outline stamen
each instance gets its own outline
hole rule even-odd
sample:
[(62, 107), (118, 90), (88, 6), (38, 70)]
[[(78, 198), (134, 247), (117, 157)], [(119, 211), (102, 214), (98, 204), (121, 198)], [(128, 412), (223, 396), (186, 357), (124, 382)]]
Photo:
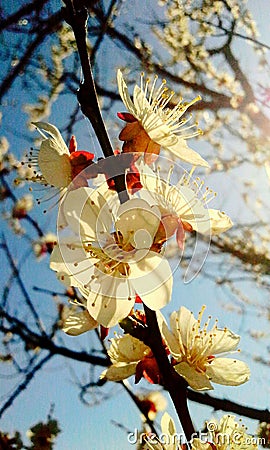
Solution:
[(151, 89), (148, 101), (150, 105), (152, 100), (154, 90), (155, 88), (156, 83), (158, 79), (158, 76), (156, 75), (155, 74)]

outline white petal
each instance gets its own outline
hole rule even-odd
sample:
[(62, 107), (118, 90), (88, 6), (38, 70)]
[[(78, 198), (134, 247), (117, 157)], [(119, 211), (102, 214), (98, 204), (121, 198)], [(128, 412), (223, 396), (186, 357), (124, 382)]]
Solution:
[(211, 232), (213, 235), (217, 235), (228, 230), (229, 229), (233, 226), (233, 223), (229, 216), (228, 217), (225, 213), (218, 210), (213, 209), (209, 209), (208, 212), (210, 218), (211, 228)]
[(42, 174), (48, 183), (58, 188), (67, 187), (72, 180), (71, 173), (71, 166), (69, 158), (70, 153), (58, 129), (53, 125), (42, 122), (38, 122), (34, 124), (38, 127), (37, 128), (45, 130), (51, 137), (47, 138), (42, 141), (38, 155), (38, 163)]
[(144, 358), (148, 354), (151, 352), (150, 348), (143, 343), (143, 342), (129, 334), (122, 335), (124, 336), (111, 339), (111, 345), (108, 351), (108, 353), (113, 363), (117, 363), (122, 362), (123, 363), (132, 362), (137, 362)]
[(190, 346), (189, 344), (191, 340), (192, 336), (196, 334), (199, 326), (197, 321), (194, 316), (193, 313), (186, 308), (182, 306), (179, 310), (178, 313), (178, 322), (174, 322), (174, 329), (173, 326), (173, 322), (171, 325), (172, 329), (174, 333), (178, 333), (179, 337), (179, 339), (186, 348)]
[(134, 303), (135, 302), (125, 299), (118, 299), (115, 297), (108, 297), (90, 292), (87, 297), (86, 296), (86, 292), (83, 288), (79, 288), (80, 291), (87, 299), (87, 308), (91, 316), (99, 323), (105, 327), (112, 327), (118, 323), (119, 321), (128, 316)]
[(100, 378), (105, 378), (111, 381), (120, 381), (125, 379), (135, 374), (136, 368), (138, 362), (134, 363), (129, 363), (127, 364), (121, 363), (114, 365), (111, 366), (101, 374)]
[(210, 350), (211, 354), (214, 355), (221, 353), (232, 351), (236, 350), (238, 346), (240, 340), (240, 336), (235, 334), (229, 330), (227, 329), (217, 329), (212, 332), (208, 332), (211, 334), (211, 338), (212, 344)]
[[(61, 249), (60, 251), (59, 245), (55, 245), (53, 249), (50, 259), (50, 268), (55, 271), (57, 272), (57, 276), (60, 281), (65, 285), (67, 286), (71, 286), (72, 279), (69, 275), (69, 273), (63, 259)], [(73, 286), (77, 286), (74, 283)]]
[(179, 136), (178, 137), (177, 143), (176, 143), (172, 145), (166, 146), (167, 150), (171, 152), (179, 158), (188, 163), (197, 166), (209, 167), (209, 165), (198, 153), (193, 150), (189, 148), (184, 139)]
[(105, 190), (101, 187), (95, 190), (83, 187), (70, 192), (68, 194), (65, 198), (62, 206), (64, 211), (64, 214), (68, 224), (77, 235), (81, 235), (82, 239), (90, 241), (98, 240), (99, 237), (102, 233), (110, 231), (112, 226), (112, 216), (108, 200), (105, 196), (108, 190), (107, 185)]
[(170, 415), (166, 412), (162, 415), (161, 422), (161, 427), (162, 433), (165, 438), (165, 442), (164, 442), (166, 450), (177, 450), (177, 448), (179, 448), (177, 444), (177, 438), (176, 440), (177, 433), (174, 422)]
[(221, 358), (217, 357), (207, 367), (206, 373), (212, 381), (219, 384), (226, 385), (236, 386), (244, 383), (249, 380), (250, 374), (250, 370), (248, 366), (243, 362), (235, 359), (225, 358)]
[(130, 264), (131, 273), (129, 278), (132, 285), (137, 293), (148, 307), (153, 310), (157, 310), (168, 304), (171, 298), (173, 279), (170, 266), (167, 260), (157, 253), (150, 251), (148, 255), (135, 263)]
[(69, 151), (66, 145), (58, 128), (53, 125), (49, 123), (43, 122), (33, 122), (33, 123), (37, 128), (40, 133), (41, 133), (43, 137), (45, 135), (40, 131), (42, 130), (46, 131), (52, 138), (58, 142), (60, 149), (61, 152), (69, 154)]
[(207, 235), (211, 234), (211, 224), (209, 215), (208, 210), (203, 203), (197, 196), (191, 188), (187, 186), (180, 186), (176, 188), (171, 187), (169, 200), (175, 207), (176, 212), (178, 216), (182, 221), (186, 222), (191, 225), (194, 230), (202, 234)]
[(133, 95), (133, 101), (137, 112), (142, 115), (144, 110), (146, 110), (146, 111), (150, 109), (150, 105), (144, 94), (144, 93), (138, 85), (136, 85), (134, 86)]
[(118, 90), (123, 102), (130, 113), (136, 117), (136, 110), (128, 92), (128, 89), (123, 77), (122, 73), (120, 69), (118, 69), (117, 74)]
[(154, 207), (152, 208), (145, 200), (137, 198), (132, 198), (120, 206), (118, 210), (118, 219), (115, 227), (123, 234), (124, 241), (128, 241), (137, 249), (150, 248), (153, 242), (154, 237), (157, 231), (160, 221), (161, 214), (159, 209)]
[(58, 272), (58, 279), (65, 284), (77, 287), (89, 283), (94, 275), (95, 271), (95, 267), (94, 265), (98, 260), (89, 256), (83, 249), (80, 243), (76, 244), (72, 238), (72, 244), (61, 244), (61, 246), (55, 246), (51, 255), (50, 268)]
[(208, 390), (213, 389), (213, 388), (206, 374), (197, 372), (193, 367), (189, 366), (189, 364), (185, 362), (182, 362), (174, 366), (174, 368), (188, 383), (192, 389), (197, 390)]
[(74, 308), (68, 308), (69, 310), (66, 316), (63, 320), (62, 330), (69, 335), (76, 336), (93, 329), (97, 327), (98, 323), (91, 317), (87, 310), (75, 312)]
[[(170, 331), (164, 318), (160, 311), (157, 311), (157, 318), (159, 327), (161, 334), (167, 345), (170, 351), (170, 352), (174, 355), (172, 356), (179, 355), (180, 351), (179, 341), (178, 340), (174, 334)], [(177, 313), (173, 312), (172, 315)]]
[(59, 231), (62, 230), (67, 227), (68, 224), (66, 219), (65, 216), (63, 208), (63, 202), (65, 198), (67, 192), (67, 188), (61, 190), (61, 201), (59, 205), (58, 213), (57, 218), (57, 228)]

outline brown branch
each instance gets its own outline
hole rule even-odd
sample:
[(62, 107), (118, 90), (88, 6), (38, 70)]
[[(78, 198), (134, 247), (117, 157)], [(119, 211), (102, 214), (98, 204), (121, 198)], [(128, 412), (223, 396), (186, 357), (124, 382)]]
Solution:
[[(66, 4), (65, 15), (66, 20), (72, 27), (76, 41), (82, 69), (84, 77), (84, 81), (80, 86), (78, 94), (78, 99), (80, 103), (82, 111), (89, 120), (96, 134), (105, 157), (113, 157), (114, 153), (100, 110), (88, 53), (86, 39), (86, 27), (88, 16), (87, 9), (81, 6), (79, 1), (76, 10), (76, 1), (72, 2), (71, 0), (66, 0), (65, 3)], [(126, 202), (129, 198), (126, 190), (125, 181), (125, 175), (114, 176), (115, 185), (121, 202)]]
[[(230, 97), (222, 93), (213, 90), (200, 83), (192, 82), (183, 79), (177, 75), (173, 74), (162, 65), (154, 62), (150, 59), (143, 49), (136, 48), (132, 40), (128, 38), (126, 34), (120, 32), (119, 30), (107, 23), (106, 34), (114, 40), (119, 42), (140, 61), (143, 67), (150, 72), (154, 72), (170, 81), (186, 87), (195, 91), (206, 97), (210, 96), (211, 100), (199, 102), (193, 106), (194, 110), (198, 109), (199, 110), (209, 109), (213, 111), (217, 111), (223, 108), (232, 109)], [(243, 78), (243, 75), (241, 78), (243, 88), (248, 89), (246, 97), (245, 95), (243, 101), (239, 106), (239, 111), (247, 114), (256, 125), (264, 134), (269, 135), (270, 131), (269, 124), (269, 120), (262, 111), (254, 112), (246, 111), (246, 105), (250, 102), (255, 101), (254, 94), (250, 92), (248, 80)], [(96, 16), (102, 24), (105, 19), (102, 11), (97, 8), (90, 9), (95, 12)], [(238, 70), (238, 76), (240, 76), (240, 66), (234, 63), (234, 68)], [(237, 33), (233, 33), (238, 37), (245, 37)], [(86, 4), (90, 2), (85, 1)]]
[(84, 351), (79, 352), (66, 347), (60, 346), (55, 344), (49, 337), (42, 335), (36, 333), (28, 328), (23, 322), (16, 318), (10, 315), (6, 312), (0, 309), (0, 317), (7, 320), (11, 327), (6, 327), (3, 325), (0, 326), (0, 330), (4, 333), (13, 333), (21, 338), (25, 343), (30, 345), (30, 347), (35, 348), (40, 348), (44, 350), (48, 350), (53, 355), (60, 355), (74, 360), (104, 367), (108, 367), (108, 362), (107, 358), (92, 355)]
[(147, 344), (151, 349), (157, 362), (161, 374), (163, 379), (164, 387), (169, 393), (173, 402), (187, 440), (190, 441), (192, 436), (195, 432), (195, 430), (190, 415), (187, 404), (187, 384), (183, 378), (178, 375), (169, 362), (163, 343), (157, 320), (156, 313), (144, 305), (145, 314), (150, 332), (147, 340)]
[(242, 405), (232, 401), (224, 399), (220, 399), (213, 397), (206, 393), (202, 393), (194, 391), (188, 389), (187, 394), (189, 400), (208, 406), (213, 407), (215, 411), (221, 410), (225, 412), (232, 412), (241, 416), (244, 416), (261, 422), (265, 422), (270, 423), (270, 411), (266, 409), (267, 410), (261, 410), (254, 408)]
[(238, 241), (239, 247), (235, 248), (235, 242), (230, 243), (229, 241), (224, 242), (221, 238), (217, 239), (212, 237), (211, 241), (211, 245), (219, 249), (223, 253), (227, 253), (235, 257), (239, 260), (244, 264), (247, 264), (251, 266), (260, 266), (260, 273), (266, 275), (270, 275), (270, 261), (266, 254), (262, 252), (256, 251), (256, 249), (248, 248), (247, 250), (245, 247), (244, 242)]
[(245, 97), (241, 105), (242, 107), (247, 105), (248, 103), (255, 102), (255, 97), (251, 86), (247, 78), (243, 72), (238, 61), (233, 54), (230, 46), (226, 45), (223, 52), (226, 60), (233, 71), (235, 75), (235, 79), (239, 81), (245, 94)]
[[(116, 28), (108, 24), (106, 29), (107, 35), (111, 37), (113, 40), (118, 41), (131, 53), (136, 56), (141, 63), (143, 67), (152, 72), (154, 72), (170, 81), (180, 84), (197, 92), (199, 92), (203, 95), (214, 97), (216, 101), (220, 103), (221, 107), (228, 107), (230, 104), (230, 98), (224, 94), (214, 91), (206, 86), (185, 80), (178, 76), (168, 71), (164, 66), (154, 62), (146, 55), (145, 51), (139, 48), (135, 47), (133, 41), (128, 38), (126, 34), (122, 33)], [(100, 9), (94, 8), (93, 10), (101, 23), (105, 20), (103, 13)]]

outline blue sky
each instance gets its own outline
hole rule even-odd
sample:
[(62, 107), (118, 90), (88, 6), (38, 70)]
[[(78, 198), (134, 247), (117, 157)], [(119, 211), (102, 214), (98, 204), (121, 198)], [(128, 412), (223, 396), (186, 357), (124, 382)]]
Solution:
[[(124, 430), (113, 424), (112, 420), (122, 425), (130, 431), (140, 427), (140, 418), (136, 407), (118, 384), (110, 383), (105, 388), (110, 397), (91, 407), (83, 405), (78, 398), (78, 389), (75, 384), (76, 377), (86, 380), (90, 369), (87, 365), (64, 360), (57, 356), (37, 374), (26, 391), (16, 400), (1, 421), (1, 429), (5, 431), (19, 430), (24, 434), (29, 427), (46, 418), (52, 404), (54, 404), (54, 415), (63, 431), (57, 439), (56, 450), (75, 450), (79, 449), (100, 450), (127, 450), (133, 447), (127, 442), (127, 436)], [(270, 406), (266, 401), (269, 397), (269, 376), (267, 368), (252, 361), (252, 355), (262, 354), (267, 358), (266, 343), (253, 341), (248, 337), (250, 329), (255, 329), (258, 325), (254, 319), (256, 311), (254, 307), (239, 301), (230, 293), (229, 289), (216, 287), (214, 283), (202, 276), (197, 276), (190, 284), (182, 284), (180, 269), (175, 274), (174, 292), (172, 300), (164, 312), (166, 315), (183, 304), (197, 314), (202, 304), (208, 304), (206, 313), (219, 318), (220, 326), (226, 326), (242, 336), (241, 345), (242, 353), (240, 357), (250, 365), (252, 373), (250, 382), (237, 388), (218, 388), (215, 393), (218, 397), (230, 399), (262, 409)], [(2, 104), (3, 121), (0, 133), (7, 135), (11, 145), (10, 150), (19, 157), (30, 145), (35, 133), (30, 134), (26, 128), (27, 115), (22, 111), (23, 103), (29, 101), (28, 94), (15, 84), (6, 103)], [(22, 275), (33, 296), (34, 303), (44, 318), (49, 317), (55, 310), (55, 306), (50, 297), (32, 290), (33, 285), (60, 291), (61, 287), (55, 277), (54, 273), (48, 270), (49, 258), (36, 263), (33, 256), (29, 256), (22, 267)], [(214, 207), (224, 207), (233, 217), (239, 215), (239, 204), (235, 203), (232, 189), (238, 189), (238, 182), (236, 178), (227, 183), (217, 175), (211, 178), (213, 188), (217, 189), (222, 185), (222, 190)], [(257, 21), (262, 41), (269, 44), (269, 9), (268, 0), (248, 1), (248, 3)], [(98, 145), (88, 122), (84, 119), (77, 125), (76, 132), (79, 147), (95, 151), (100, 156)], [(69, 100), (64, 95), (53, 108), (49, 121), (60, 127), (65, 121), (62, 113), (75, 105), (75, 99)], [(90, 348), (96, 344), (96, 339), (92, 332), (77, 338), (62, 336), (66, 343), (73, 348)], [(23, 246), (23, 239), (17, 240), (8, 229), (3, 221), (1, 229), (5, 234), (14, 257), (21, 259), (24, 253)], [(204, 419), (209, 419), (214, 411), (191, 402), (190, 407), (196, 427), (202, 426)], [(44, 231), (54, 231), (56, 211), (44, 216), (37, 207), (32, 215), (39, 220)], [(256, 81), (257, 77), (256, 68), (239, 40), (239, 51), (242, 65), (249, 73), (252, 80)], [(111, 53), (111, 48), (108, 42), (101, 50), (99, 57), (106, 67), (102, 76), (109, 83), (113, 76), (106, 65)], [(0, 378), (3, 393), (13, 380), (6, 380), (10, 370), (4, 368), (6, 372), (1, 367)], [(20, 311), (20, 293), (15, 285), (11, 292), (14, 310)], [(146, 16), (152, 1), (145, 1), (143, 9), (140, 1), (136, 0), (134, 5), (142, 17)], [(3, 287), (9, 274), (5, 259), (0, 258), (0, 267)], [(258, 179), (258, 170), (247, 167), (241, 176), (247, 176), (254, 181)], [(268, 188), (266, 176), (260, 172), (261, 191), (266, 196)], [(255, 287), (244, 286), (244, 290), (254, 299), (259, 295)], [(211, 273), (216, 273), (215, 262), (210, 258), (206, 264), (206, 270)], [(260, 317), (260, 329), (269, 329), (269, 323), (266, 317)], [(114, 64), (124, 66), (125, 60), (116, 53)], [(256, 424), (245, 420), (252, 433)], [(112, 139), (116, 139), (115, 130), (109, 125)], [(103, 368), (96, 368), (95, 374), (96, 380)], [(58, 1), (51, 2), (54, 8), (58, 8)], [(173, 407), (169, 406), (168, 411), (174, 416)], [(194, 142), (194, 148), (199, 149), (199, 144)], [(142, 387), (151, 387), (143, 381)], [(240, 308), (245, 311), (245, 315), (239, 313)], [(12, 2), (19, 7), (22, 2)], [(19, 192), (26, 192), (26, 188)], [(96, 402), (100, 400), (96, 395)]]

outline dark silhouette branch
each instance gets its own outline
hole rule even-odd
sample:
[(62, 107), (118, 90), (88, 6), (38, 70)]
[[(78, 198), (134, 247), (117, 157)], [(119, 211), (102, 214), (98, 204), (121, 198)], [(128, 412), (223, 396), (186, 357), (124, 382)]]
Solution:
[(6, 312), (0, 309), (0, 315), (3, 319), (7, 320), (10, 325), (9, 327), (4, 326), (3, 323), (0, 327), (0, 330), (4, 333), (13, 333), (18, 336), (26, 343), (33, 348), (39, 347), (45, 350), (49, 350), (52, 355), (59, 355), (78, 361), (99, 366), (106, 367), (108, 366), (108, 362), (107, 358), (92, 355), (84, 351), (79, 352), (66, 347), (55, 344), (49, 337), (38, 334), (28, 328), (23, 322), (16, 318), (10, 315)]
[(17, 25), (18, 21), (23, 18), (24, 18), (28, 15), (32, 14), (34, 12), (39, 12), (43, 7), (50, 0), (35, 0), (23, 6), (15, 12), (11, 14), (7, 17), (5, 18), (1, 18), (0, 28), (0, 32), (12, 25)]
[(27, 305), (33, 316), (37, 327), (41, 332), (44, 335), (46, 335), (42, 324), (38, 314), (35, 309), (32, 302), (30, 297), (20, 275), (20, 273), (16, 265), (8, 247), (5, 241), (4, 236), (2, 236), (2, 247), (5, 252), (8, 259), (9, 264), (17, 281), (21, 291), (24, 297), (26, 305)]
[(19, 385), (14, 392), (10, 395), (8, 399), (3, 405), (0, 409), (0, 418), (2, 417), (4, 413), (13, 403), (18, 396), (26, 389), (36, 373), (51, 359), (52, 355), (50, 354), (49, 354), (41, 360), (33, 367), (32, 366), (31, 371), (26, 374), (25, 378), (22, 383), (19, 384)]
[(38, 33), (35, 38), (28, 46), (16, 65), (7, 75), (3, 80), (0, 87), (0, 101), (8, 91), (20, 73), (24, 71), (37, 48), (44, 42), (46, 37), (51, 33), (59, 28), (61, 24), (62, 16), (62, 11), (58, 11), (58, 12), (51, 16), (47, 21), (43, 23), (43, 27), (37, 31)]
[(195, 432), (195, 430), (190, 415), (187, 404), (187, 384), (185, 380), (177, 374), (170, 363), (167, 356), (166, 351), (163, 345), (162, 339), (157, 320), (156, 313), (144, 305), (144, 308), (148, 327), (150, 332), (147, 340), (147, 344), (151, 349), (157, 362), (162, 377), (162, 381), (165, 389), (169, 392), (185, 434), (187, 441), (190, 441), (192, 436)]
[[(65, 0), (65, 5), (66, 3), (65, 15), (66, 20), (72, 27), (76, 41), (82, 69), (84, 80), (78, 92), (78, 99), (83, 113), (89, 120), (96, 134), (105, 157), (109, 157), (114, 156), (114, 152), (101, 114), (94, 82), (91, 66), (86, 43), (86, 28), (88, 17), (87, 9), (81, 6), (79, 1), (77, 5), (69, 0)], [(125, 182), (125, 175), (119, 175), (114, 177), (115, 184), (121, 203), (129, 199), (126, 189)]]

